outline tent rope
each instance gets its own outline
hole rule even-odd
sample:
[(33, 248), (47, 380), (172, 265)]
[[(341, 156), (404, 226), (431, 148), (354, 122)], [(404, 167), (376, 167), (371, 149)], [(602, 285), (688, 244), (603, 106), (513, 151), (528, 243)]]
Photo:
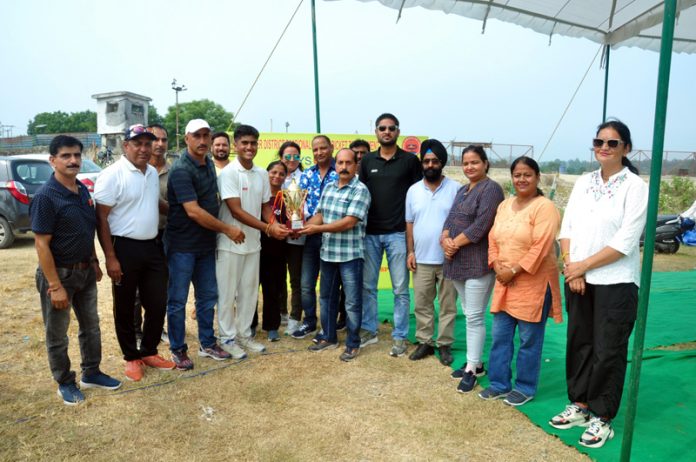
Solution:
[(599, 55), (600, 52), (604, 49), (604, 45), (601, 45), (594, 56), (583, 76), (572, 96), (570, 100), (566, 106), (562, 114), (544, 147), (540, 155), (536, 160), (539, 162), (543, 156), (547, 149), (555, 134), (568, 111), (575, 98), (588, 74), (594, 63)]
[(285, 34), (297, 13), (304, 0), (300, 0), (297, 6), (275, 44), (272, 49), (270, 53), (248, 91), (245, 96), (242, 102), (237, 110), (233, 115), (232, 119), (226, 131), (230, 131), (232, 128), (236, 118), (243, 107), (270, 60)]

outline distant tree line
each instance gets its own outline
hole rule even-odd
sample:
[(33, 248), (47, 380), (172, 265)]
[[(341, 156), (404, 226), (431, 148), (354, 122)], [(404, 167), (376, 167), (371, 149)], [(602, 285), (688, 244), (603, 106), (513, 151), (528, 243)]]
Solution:
[[(561, 172), (573, 175), (578, 175), (595, 170), (600, 167), (596, 161), (583, 160), (577, 159), (565, 160), (556, 159), (551, 161), (541, 161), (540, 166), (542, 173), (554, 173)], [(685, 171), (688, 176), (696, 176), (696, 161), (692, 157), (687, 159), (674, 159), (664, 160), (662, 164), (662, 175), (683, 175)], [(633, 163), (639, 170), (642, 175), (648, 175), (651, 170), (651, 164), (650, 160), (646, 160), (638, 161), (634, 160)], [(510, 163), (506, 160), (491, 160), (491, 166), (497, 168), (508, 168)]]
[(74, 112), (69, 114), (63, 111), (47, 112), (43, 112), (36, 115), (33, 119), (29, 121), (27, 128), (27, 134), (31, 135), (40, 134), (66, 133), (73, 132), (96, 132), (97, 128), (97, 116), (95, 112), (87, 110), (80, 112)]
[[(97, 132), (97, 114), (93, 111), (87, 110), (79, 112), (68, 113), (61, 111), (39, 113), (27, 123), (27, 131), (28, 135), (80, 132)], [(187, 122), (192, 119), (199, 118), (205, 119), (215, 131), (233, 130), (238, 124), (232, 123), (233, 113), (226, 111), (223, 106), (208, 99), (179, 103), (179, 132), (183, 142), (183, 133)], [(176, 109), (174, 105), (168, 107), (166, 115), (162, 116), (158, 113), (156, 107), (150, 104), (148, 110), (148, 124), (156, 123), (163, 125), (169, 133), (170, 148), (176, 146)]]

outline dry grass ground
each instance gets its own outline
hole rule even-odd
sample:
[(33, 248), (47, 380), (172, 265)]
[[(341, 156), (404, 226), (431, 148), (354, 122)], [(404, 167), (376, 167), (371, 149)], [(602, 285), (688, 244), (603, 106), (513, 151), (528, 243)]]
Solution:
[[(286, 339), (269, 345), (269, 354), (238, 362), (219, 362), (193, 357), (197, 367), (191, 372), (149, 370), (141, 383), (126, 382), (119, 392), (86, 391), (87, 401), (79, 407), (65, 407), (58, 398), (47, 365), (41, 317), (33, 278), (36, 262), (32, 238), (20, 238), (14, 247), (0, 252), (0, 441), (0, 460), (427, 460), (465, 460), (488, 461), (515, 460), (587, 460), (584, 456), (532, 424), (524, 415), (500, 402), (485, 403), (472, 394), (458, 395), (448, 370), (433, 359), (416, 362), (388, 357), (389, 336), (385, 328), (377, 345), (368, 347), (354, 363), (346, 364), (337, 360), (340, 349), (316, 354), (305, 351), (310, 342)], [(109, 283), (106, 278), (99, 285), (103, 351), (103, 370), (123, 380), (123, 364), (114, 333)], [(696, 265), (696, 249), (682, 249), (677, 255), (656, 257), (654, 270), (691, 269)], [(70, 323), (70, 355), (79, 371), (76, 322)], [(193, 325), (189, 320), (188, 342), (194, 352), (198, 344)]]
[[(305, 349), (311, 342), (286, 339), (269, 345), (270, 354), (254, 356), (243, 362), (220, 362), (194, 357), (195, 370), (187, 373), (149, 370), (141, 383), (126, 382), (118, 392), (86, 391), (87, 402), (77, 407), (64, 406), (59, 400), (47, 366), (41, 317), (33, 277), (36, 261), (32, 239), (23, 238), (12, 248), (1, 252), (0, 343), (0, 460), (387, 460), (585, 460), (584, 456), (533, 425), (524, 415), (500, 402), (487, 403), (474, 396), (455, 393), (456, 382), (449, 378), (449, 370), (433, 359), (416, 362), (388, 357), (389, 335), (384, 331), (378, 344), (367, 348), (353, 364), (338, 361), (339, 350), (312, 354)], [(103, 353), (102, 369), (123, 380), (123, 365), (114, 332), (109, 284), (106, 279), (99, 284)], [(73, 321), (70, 328), (70, 355), (78, 371), (77, 324)], [(193, 350), (198, 344), (190, 320), (188, 342)]]

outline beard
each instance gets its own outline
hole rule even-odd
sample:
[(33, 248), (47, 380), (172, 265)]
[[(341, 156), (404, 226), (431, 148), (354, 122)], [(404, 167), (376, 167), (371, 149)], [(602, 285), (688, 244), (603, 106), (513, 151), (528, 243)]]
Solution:
[(440, 179), (442, 175), (443, 171), (443, 169), (428, 168), (423, 171), (424, 175), (425, 178), (429, 181), (436, 181)]
[(229, 157), (229, 153), (213, 153), (213, 157), (218, 160), (227, 160)]
[(379, 144), (382, 146), (387, 147), (391, 147), (397, 144), (397, 139), (395, 138), (391, 139), (393, 140), (387, 141), (379, 140)]

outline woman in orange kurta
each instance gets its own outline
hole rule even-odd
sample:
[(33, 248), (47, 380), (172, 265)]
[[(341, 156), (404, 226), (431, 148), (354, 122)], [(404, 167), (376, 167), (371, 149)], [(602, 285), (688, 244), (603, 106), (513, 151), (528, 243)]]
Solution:
[[(489, 263), (496, 272), (496, 280), (491, 308), (494, 318), (492, 332), (492, 345), (489, 358), (489, 372), (490, 386), (478, 394), (483, 399), (504, 399), (506, 404), (516, 406), (524, 404), (535, 397), (539, 375), (546, 320), (549, 315), (560, 323), (562, 319), (560, 299), (559, 274), (557, 268), (554, 241), (560, 227), (560, 215), (552, 202), (544, 197), (538, 186), (540, 175), (538, 164), (532, 159), (524, 156), (514, 160), (511, 166), (512, 179), (516, 194), (499, 205), (495, 221), (489, 235)], [(520, 345), (517, 357), (517, 376), (513, 387), (511, 379), (511, 363), (514, 351), (513, 341), (516, 329), (519, 331)]]

